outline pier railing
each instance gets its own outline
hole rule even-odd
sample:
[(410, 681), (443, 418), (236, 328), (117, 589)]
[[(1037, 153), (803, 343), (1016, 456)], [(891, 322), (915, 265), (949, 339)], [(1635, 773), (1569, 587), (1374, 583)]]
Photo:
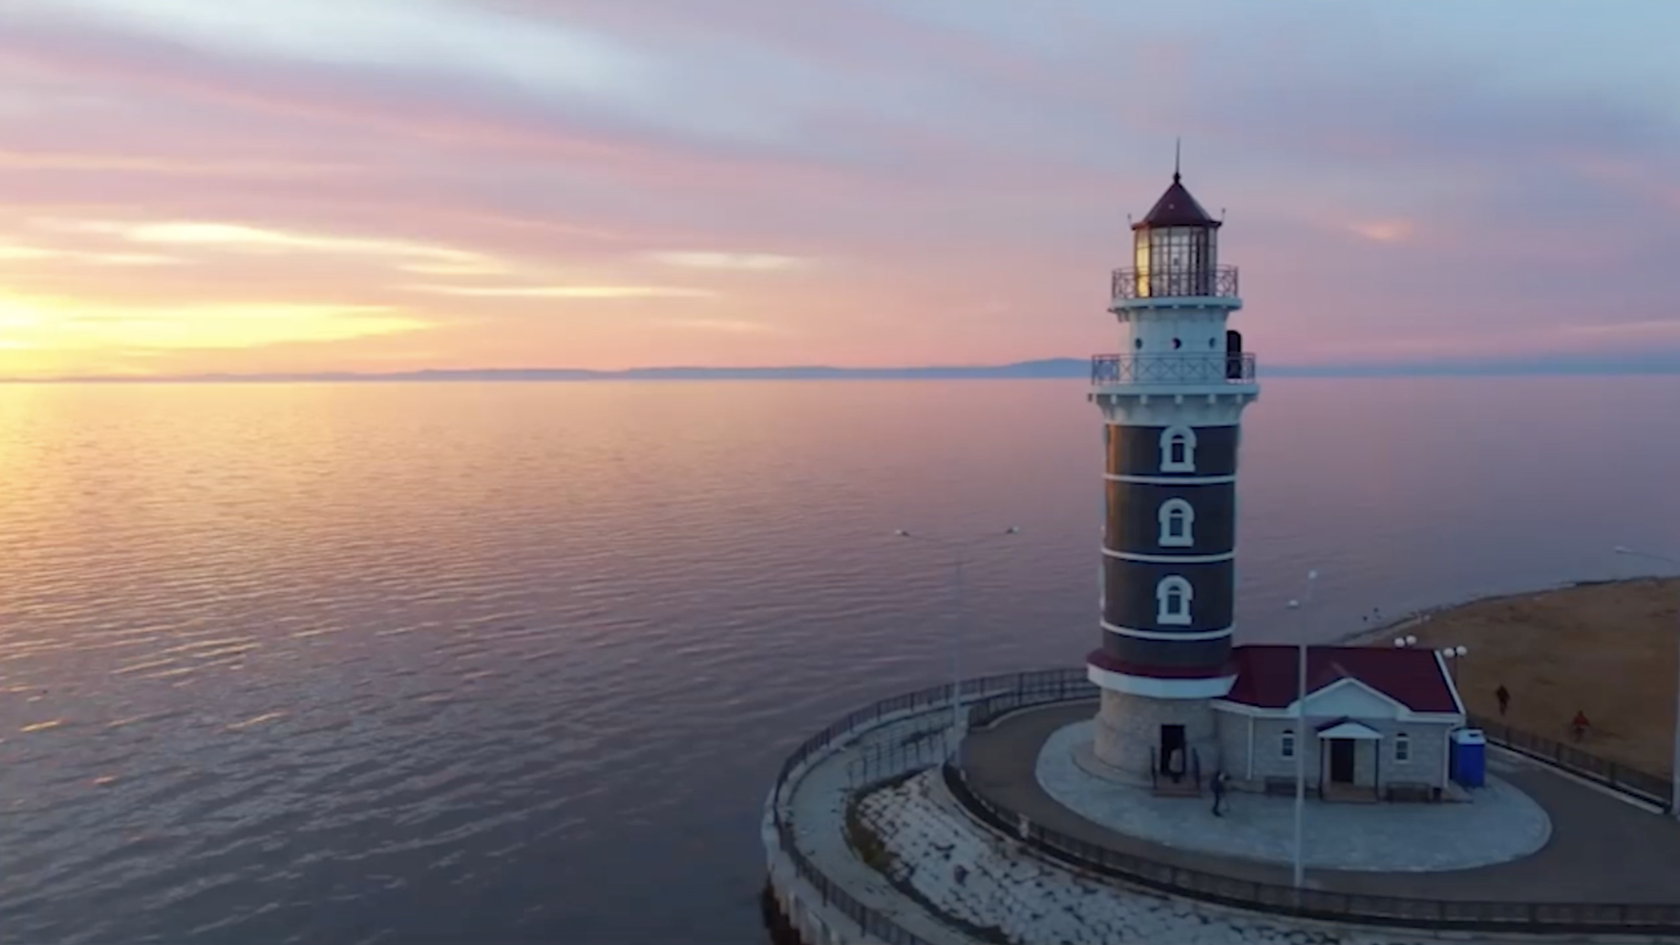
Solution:
[(1161, 269), (1120, 268), (1112, 271), (1111, 278), (1112, 298), (1125, 300), (1157, 298), (1237, 297), (1239, 293), (1238, 269), (1232, 265), (1176, 271)]
[(1672, 804), (1671, 780), (1658, 774), (1634, 768), (1590, 753), (1574, 745), (1510, 727), (1493, 719), (1473, 716), (1468, 719), (1470, 725), (1482, 729), (1487, 739), (1508, 749), (1564, 769), (1641, 800), (1669, 809)]
[(1093, 356), (1091, 360), (1091, 384), (1096, 385), (1139, 384), (1193, 384), (1252, 383), (1256, 376), (1256, 359), (1253, 353), (1213, 354), (1110, 354)]

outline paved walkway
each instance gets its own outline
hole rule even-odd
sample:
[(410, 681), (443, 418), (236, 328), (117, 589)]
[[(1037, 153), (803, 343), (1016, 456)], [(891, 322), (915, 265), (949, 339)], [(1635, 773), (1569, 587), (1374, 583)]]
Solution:
[[(1551, 819), (1551, 838), (1539, 852), (1514, 862), (1446, 872), (1386, 872), (1309, 869), (1310, 885), (1343, 892), (1451, 900), (1562, 902), (1680, 902), (1680, 823), (1646, 812), (1560, 774), (1545, 765), (1497, 752), (1489, 766), (1536, 801)], [(1282, 885), (1290, 884), (1289, 867), (1246, 859), (1175, 848), (1121, 833), (1084, 818), (1050, 796), (1039, 783), (1036, 769), (1041, 748), (1056, 730), (1094, 715), (1096, 703), (1086, 702), (1027, 711), (1005, 718), (990, 730), (971, 734), (964, 752), (970, 781), (976, 790), (1050, 828), (1112, 849), (1186, 867)], [(1183, 800), (1186, 825), (1202, 819), (1214, 822), (1205, 800)], [(1308, 831), (1321, 804), (1309, 802)], [(1256, 800), (1250, 795), (1236, 795), (1237, 804)]]
[[(1302, 841), (1308, 867), (1386, 872), (1461, 870), (1520, 859), (1541, 849), (1550, 838), (1550, 820), (1540, 805), (1502, 778), (1494, 778), (1467, 803), (1415, 804), (1312, 803)], [(1044, 744), (1035, 764), (1037, 783), (1058, 802), (1083, 817), (1113, 830), (1171, 847), (1275, 863), (1293, 862), (1295, 798), (1241, 793), (1228, 793), (1223, 817), (1211, 816), (1211, 796), (1197, 800), (1157, 796), (1145, 787), (1119, 785), (1090, 773), (1075, 761), (1074, 752), (1092, 742), (1094, 723), (1089, 718), (1055, 729)]]

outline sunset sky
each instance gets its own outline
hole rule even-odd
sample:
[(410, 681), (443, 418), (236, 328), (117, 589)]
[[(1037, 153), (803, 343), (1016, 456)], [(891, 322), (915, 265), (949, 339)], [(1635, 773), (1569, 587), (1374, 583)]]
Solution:
[(0, 4), (0, 376), (694, 365), (991, 363), (1108, 351), (1117, 343), (1106, 305), (1107, 270), (1127, 262), (1127, 214), (1142, 215), (1170, 180), (1175, 136), (1183, 136), (1185, 180), (1210, 211), (1226, 210), (1223, 261), (1241, 266), (1246, 307), (1237, 320), (1264, 366), (1581, 355), (1680, 358), (1680, 56), (1680, 3), (1581, 3), (1564, 0), (1207, 0), (1200, 2), (945, 0), (3, 0)]

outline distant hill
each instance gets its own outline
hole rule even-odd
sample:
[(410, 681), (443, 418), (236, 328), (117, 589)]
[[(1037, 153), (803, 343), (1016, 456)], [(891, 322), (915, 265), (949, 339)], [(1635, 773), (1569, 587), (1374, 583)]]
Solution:
[[(1052, 358), (997, 365), (882, 367), (851, 368), (830, 366), (720, 367), (676, 366), (607, 371), (560, 368), (426, 370), (385, 373), (326, 372), (240, 375), (214, 374), (162, 377), (57, 377), (53, 382), (100, 383), (172, 382), (177, 383), (290, 382), (436, 382), (674, 380), (830, 380), (1089, 379), (1090, 361), (1086, 358)], [(1680, 374), (1680, 353), (1657, 351), (1634, 355), (1573, 355), (1519, 360), (1433, 361), (1313, 365), (1281, 365), (1261, 361), (1260, 377), (1344, 377), (1580, 375)]]
[(558, 368), (508, 369), (440, 369), (384, 373), (323, 372), (245, 375), (219, 374), (140, 378), (62, 378), (67, 382), (133, 382), (137, 381), (207, 383), (253, 382), (384, 382), (690, 380), (824, 380), (1089, 378), (1089, 359), (1057, 358), (991, 366), (925, 366), (894, 368), (847, 368), (828, 366), (722, 367), (671, 366), (608, 371)]

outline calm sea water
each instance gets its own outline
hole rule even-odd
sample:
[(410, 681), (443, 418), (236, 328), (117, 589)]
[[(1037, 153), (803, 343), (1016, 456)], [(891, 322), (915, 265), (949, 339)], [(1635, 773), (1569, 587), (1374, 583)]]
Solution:
[[(980, 547), (970, 571), (968, 664), (974, 673), (1076, 663), (1095, 642), (1101, 456), (1097, 415), (1077, 381), (0, 387), (0, 942), (751, 942), (760, 938), (758, 812), (771, 775), (793, 744), (857, 704), (946, 678), (950, 651), (948, 557), (891, 535), (899, 527), (959, 537), (1020, 526), (1022, 534)], [(1357, 628), (1374, 607), (1387, 614), (1475, 595), (1616, 573), (1615, 543), (1680, 552), (1680, 443), (1673, 414), (1680, 378), (1272, 381), (1247, 418), (1241, 491), (1239, 639), (1326, 637)], [(1313, 606), (1294, 616), (1284, 607), (1310, 567), (1323, 572)]]

